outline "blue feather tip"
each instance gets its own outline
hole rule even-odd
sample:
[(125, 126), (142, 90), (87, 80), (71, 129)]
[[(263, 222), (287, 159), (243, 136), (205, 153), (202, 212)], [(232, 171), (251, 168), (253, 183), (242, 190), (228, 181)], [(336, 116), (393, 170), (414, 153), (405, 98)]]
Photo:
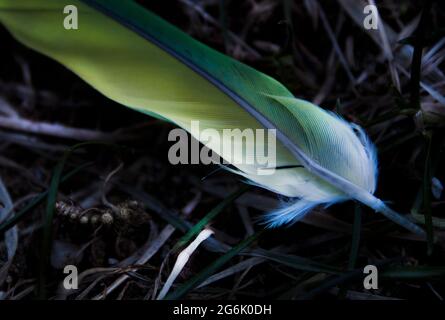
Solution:
[(339, 197), (327, 203), (323, 203), (310, 201), (303, 199), (295, 199), (295, 198), (283, 201), (281, 207), (267, 214), (261, 218), (261, 223), (265, 225), (268, 228), (274, 228), (279, 227), (285, 225), (291, 226), (302, 219), (308, 214), (310, 213), (312, 209), (319, 205), (324, 205), (325, 209), (326, 208), (333, 204), (346, 200), (345, 198)]

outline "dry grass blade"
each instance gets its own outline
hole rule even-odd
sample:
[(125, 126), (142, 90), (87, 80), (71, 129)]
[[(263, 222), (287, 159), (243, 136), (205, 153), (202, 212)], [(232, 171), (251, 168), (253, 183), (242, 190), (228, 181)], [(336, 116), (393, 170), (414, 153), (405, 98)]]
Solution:
[[(142, 265), (147, 263), (150, 259), (152, 257), (163, 247), (165, 243), (171, 236), (175, 232), (175, 227), (171, 226), (172, 225), (167, 225), (161, 232), (158, 238), (151, 243), (146, 249), (136, 263), (138, 265)], [(94, 297), (93, 300), (101, 300), (103, 299), (112, 292), (130, 277), (127, 275), (122, 275), (109, 286), (107, 288), (104, 292)]]
[(0, 96), (0, 113), (3, 113), (5, 116), (13, 118), (18, 118), (19, 116), (19, 114), (17, 112), (7, 100)]
[(323, 9), (320, 5), (318, 5), (320, 18), (330, 40), (346, 73), (353, 86), (355, 86), (356, 82), (356, 80), (353, 74), (343, 53), (339, 45), (336, 37), (334, 32), (331, 27), (325, 13)]
[[(348, 290), (345, 295), (345, 298), (349, 300), (402, 300), (398, 298), (397, 298), (379, 295), (365, 292), (360, 292), (356, 291)], [(330, 293), (336, 296), (337, 296), (340, 291), (338, 288), (333, 288), (329, 290)]]
[[(16, 252), (18, 244), (18, 230), (17, 225), (5, 232), (4, 238), (5, 244), (7, 251), (7, 260), (0, 268), (0, 287), (6, 279), (8, 271)], [(0, 176), (0, 224), (5, 221), (8, 220), (13, 213), (13, 204), (7, 189), (3, 182), (2, 178)]]
[(183, 269), (192, 254), (195, 252), (199, 245), (213, 234), (213, 231), (209, 229), (205, 229), (200, 232), (196, 238), (190, 245), (180, 252), (178, 256), (174, 266), (168, 278), (160, 292), (156, 300), (162, 300), (166, 295), (170, 289), (177, 277)]
[(197, 289), (207, 286), (210, 284), (233, 275), (247, 269), (249, 269), (264, 262), (266, 259), (254, 257), (255, 258), (250, 258), (234, 265), (222, 271), (211, 276), (206, 280), (204, 282), (197, 286)]
[[(380, 14), (377, 9), (378, 29), (381, 40), (383, 52), (388, 63), (391, 76), (394, 85), (398, 92), (401, 92), (401, 88), (400, 79), (396, 69), (393, 62), (394, 58), (392, 51), (391, 45), (389, 41), (387, 32), (385, 24), (381, 20)], [(376, 5), (374, 0), (369, 0), (370, 4), (376, 6)]]
[[(108, 274), (117, 272), (121, 269), (117, 268), (104, 268), (98, 267), (100, 268), (92, 268), (84, 271), (78, 275), (78, 283), (81, 285), (84, 279), (92, 275), (102, 274), (95, 280), (85, 289), (76, 297), (76, 300), (80, 300), (85, 297), (91, 291), (98, 281), (102, 280)], [(65, 300), (72, 294), (76, 293), (79, 290), (72, 290), (74, 289), (67, 290), (63, 283), (60, 283), (58, 291), (55, 298), (57, 300)]]

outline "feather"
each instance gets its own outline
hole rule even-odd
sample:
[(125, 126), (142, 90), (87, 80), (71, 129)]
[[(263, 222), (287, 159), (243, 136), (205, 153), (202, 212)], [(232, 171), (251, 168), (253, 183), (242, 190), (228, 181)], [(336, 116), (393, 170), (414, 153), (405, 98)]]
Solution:
[[(198, 140), (201, 136), (191, 131), (191, 122), (200, 120), (200, 131), (214, 129), (221, 133), (224, 129), (266, 129), (275, 130), (277, 140), (276, 149), (276, 167), (281, 168), (268, 175), (257, 174), (262, 167), (257, 163), (233, 163), (238, 173), (257, 185), (291, 199), (290, 203), (267, 216), (265, 221), (271, 226), (294, 222), (319, 204), (327, 205), (354, 198), (414, 232), (424, 234), (422, 229), (389, 208), (373, 195), (377, 181), (377, 163), (375, 148), (360, 128), (309, 102), (296, 98), (280, 83), (268, 76), (204, 45), (132, 1), (112, 0), (0, 0), (0, 20), (19, 41), (63, 64), (107, 97), (124, 105), (149, 115), (170, 121), (187, 130)], [(67, 5), (75, 5), (78, 9), (79, 26), (77, 30), (64, 30), (62, 9)], [(234, 160), (221, 147), (227, 138), (220, 134), (220, 139), (205, 144), (227, 161)], [(267, 150), (268, 142), (264, 141), (262, 146)], [(234, 157), (243, 158), (239, 153)]]

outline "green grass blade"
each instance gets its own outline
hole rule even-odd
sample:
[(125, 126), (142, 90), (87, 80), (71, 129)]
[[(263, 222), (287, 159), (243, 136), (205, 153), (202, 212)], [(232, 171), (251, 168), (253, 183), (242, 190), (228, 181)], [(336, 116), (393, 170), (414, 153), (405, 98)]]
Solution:
[[(45, 200), (49, 192), (47, 191), (41, 193), (35, 197), (23, 208), (19, 211), (10, 219), (0, 224), (0, 234), (4, 233), (15, 225), (24, 218), (26, 214), (32, 209), (38, 205)], [(92, 165), (94, 162), (89, 162), (77, 167), (65, 175), (61, 178), (60, 183), (64, 183), (72, 177), (87, 167)]]
[[(360, 280), (364, 277), (363, 269), (359, 268), (341, 274), (338, 276), (331, 276), (324, 280), (313, 289), (306, 294), (300, 298), (305, 300), (312, 299), (319, 294), (326, 291), (331, 288), (338, 286), (341, 286), (348, 283), (352, 282), (356, 282)], [(384, 268), (385, 266), (394, 261), (394, 259), (389, 259), (375, 264), (378, 269)]]
[[(359, 203), (356, 203), (354, 210), (354, 220), (352, 234), (352, 239), (350, 252), (348, 264), (348, 271), (352, 271), (355, 268), (357, 261), (359, 251), (361, 232), (362, 223), (361, 222), (361, 208)], [(338, 295), (339, 298), (344, 299), (347, 293), (347, 287), (340, 287)]]
[[(292, 255), (289, 255), (271, 252), (270, 250), (256, 250), (255, 253), (249, 253), (248, 256), (259, 256), (267, 259), (290, 267), (294, 269), (315, 272), (323, 272), (333, 274), (337, 274), (341, 273), (341, 269), (334, 268), (324, 264), (312, 261), (312, 260)], [(189, 227), (186, 221), (176, 215), (157, 201), (157, 200), (146, 193), (144, 193), (139, 190), (134, 189), (127, 186), (121, 186), (122, 190), (137, 198), (141, 201), (168, 223), (173, 225), (179, 229), (182, 233), (195, 227)], [(241, 192), (242, 188), (231, 195), (234, 196), (237, 192)], [(226, 202), (231, 197), (229, 196), (224, 202)], [(174, 247), (178, 247), (178, 243), (177, 245)]]
[(382, 272), (381, 276), (388, 279), (427, 279), (438, 278), (445, 279), (445, 267), (425, 266), (420, 266), (418, 267), (397, 267), (389, 268), (383, 272)]
[(96, 141), (90, 141), (77, 144), (67, 150), (57, 164), (54, 170), (47, 196), (47, 203), (44, 221), (44, 226), (40, 262), (40, 266), (39, 279), (37, 289), (39, 299), (46, 299), (46, 272), (50, 256), (52, 244), (53, 221), (55, 210), (55, 205), (57, 198), (58, 191), (62, 176), (63, 170), (68, 159), (75, 150), (86, 147), (99, 145), (112, 147), (113, 148), (118, 148), (115, 144), (106, 142)]
[(342, 273), (340, 269), (333, 267), (327, 265), (322, 263), (316, 262), (312, 260), (298, 256), (273, 252), (269, 250), (261, 250), (260, 253), (255, 253), (250, 255), (256, 256), (263, 257), (270, 260), (287, 266), (300, 271), (305, 271), (321, 273), (338, 274)]
[[(429, 174), (432, 178), (437, 171), (442, 159), (441, 160), (441, 155), (442, 146), (445, 142), (445, 130), (443, 129), (435, 132), (431, 141), (430, 154), (430, 162), (429, 160), (430, 170)], [(425, 186), (423, 184), (419, 189), (411, 210), (411, 214), (419, 223), (424, 224), (426, 223), (426, 216), (422, 212), (423, 198), (424, 190)], [(445, 228), (445, 219), (432, 216), (432, 224), (433, 226), (441, 229)]]
[(356, 203), (354, 213), (354, 219), (353, 228), (352, 239), (351, 248), (348, 265), (348, 269), (351, 270), (355, 268), (358, 256), (360, 243), (361, 233), (361, 228), (362, 224), (361, 220), (362, 216), (360, 204)]
[(178, 241), (173, 250), (175, 251), (187, 243), (196, 235), (207, 225), (220, 213), (229, 205), (240, 196), (248, 190), (250, 189), (250, 185), (243, 185), (236, 191), (231, 194), (227, 197), (215, 207), (207, 214), (197, 223)]

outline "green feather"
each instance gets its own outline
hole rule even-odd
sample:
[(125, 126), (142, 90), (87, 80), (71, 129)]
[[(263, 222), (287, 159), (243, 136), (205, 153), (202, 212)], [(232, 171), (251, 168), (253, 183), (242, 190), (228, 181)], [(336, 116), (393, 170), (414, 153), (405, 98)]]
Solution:
[[(372, 195), (375, 189), (377, 173), (375, 151), (365, 134), (357, 127), (310, 103), (296, 98), (280, 83), (268, 76), (204, 45), (132, 1), (112, 0), (0, 0), (0, 20), (20, 42), (60, 62), (110, 99), (141, 112), (170, 121), (189, 131), (193, 120), (200, 120), (200, 130), (215, 129), (220, 132), (224, 129), (275, 129), (278, 140), (276, 148), (277, 167), (286, 167), (268, 175), (258, 175), (259, 164), (235, 164), (238, 173), (260, 186), (292, 199), (290, 204), (270, 214), (267, 221), (273, 226), (296, 221), (317, 204), (329, 204), (350, 199), (355, 199), (371, 207), (412, 231), (423, 234), (423, 230), (393, 211)], [(79, 12), (79, 30), (64, 30), (63, 25), (63, 8), (67, 5), (75, 5)], [(223, 159), (230, 159), (229, 155), (219, 148), (225, 141), (214, 141), (205, 145), (218, 152)]]

